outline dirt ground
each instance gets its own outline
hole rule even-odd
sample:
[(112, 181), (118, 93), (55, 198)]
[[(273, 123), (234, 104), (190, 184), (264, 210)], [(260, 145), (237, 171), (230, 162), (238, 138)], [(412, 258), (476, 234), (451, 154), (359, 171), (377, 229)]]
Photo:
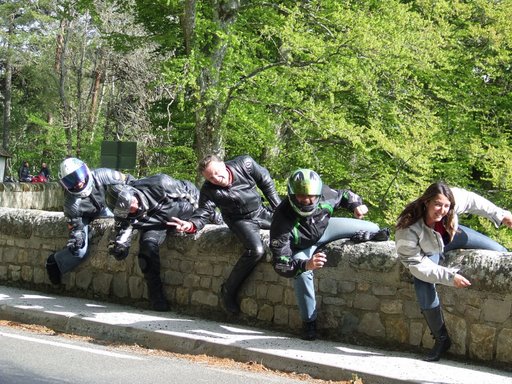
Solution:
[(214, 356), (201, 355), (179, 354), (161, 350), (149, 349), (136, 345), (131, 345), (123, 344), (102, 340), (97, 340), (89, 337), (60, 333), (43, 326), (31, 324), (24, 324), (10, 321), (0, 320), (0, 326), (3, 326), (20, 329), (38, 334), (57, 335), (68, 338), (107, 346), (117, 350), (126, 351), (131, 351), (143, 354), (184, 359), (206, 365), (231, 369), (243, 370), (258, 373), (270, 373), (274, 375), (302, 381), (306, 384), (364, 384), (362, 380), (356, 377), (352, 380), (346, 381), (330, 381), (315, 379), (306, 374), (290, 373), (272, 370), (267, 368), (261, 364), (253, 361), (241, 363), (231, 359), (212, 357)]

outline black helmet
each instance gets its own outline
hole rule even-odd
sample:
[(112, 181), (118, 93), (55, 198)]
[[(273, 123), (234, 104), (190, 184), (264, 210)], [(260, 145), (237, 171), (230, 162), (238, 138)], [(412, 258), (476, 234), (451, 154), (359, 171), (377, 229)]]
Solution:
[(127, 185), (121, 184), (116, 184), (114, 185), (109, 185), (107, 188), (106, 199), (106, 204), (109, 209), (113, 212), (115, 217), (120, 218), (127, 218), (130, 213), (131, 204), (134, 197), (136, 198), (135, 188)]
[(310, 216), (319, 204), (319, 198), (312, 205), (303, 205), (296, 200), (296, 195), (320, 196), (322, 189), (322, 182), (320, 176), (314, 171), (310, 169), (298, 169), (292, 173), (288, 180), (287, 188), (288, 190), (288, 198), (293, 209), (301, 216)]

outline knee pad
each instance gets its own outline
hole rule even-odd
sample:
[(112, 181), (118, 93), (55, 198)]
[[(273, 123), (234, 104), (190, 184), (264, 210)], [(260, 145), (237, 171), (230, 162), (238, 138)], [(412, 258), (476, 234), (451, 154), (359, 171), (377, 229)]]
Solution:
[(242, 256), (243, 257), (252, 259), (256, 261), (258, 261), (262, 259), (265, 255), (265, 251), (262, 245), (254, 249), (246, 250)]

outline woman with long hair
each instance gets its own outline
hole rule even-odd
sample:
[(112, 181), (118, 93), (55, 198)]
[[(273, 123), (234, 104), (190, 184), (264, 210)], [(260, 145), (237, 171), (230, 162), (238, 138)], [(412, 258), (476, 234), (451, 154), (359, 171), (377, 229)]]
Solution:
[(472, 213), (488, 218), (497, 226), (502, 224), (512, 228), (512, 213), (500, 208), (481, 196), (463, 189), (450, 187), (443, 183), (439, 182), (430, 185), (420, 197), (407, 205), (398, 218), (395, 237), (397, 252), (402, 262), (413, 275), (415, 291), (423, 315), (435, 340), (435, 345), (425, 358), (426, 361), (436, 361), (451, 347), (451, 341), (446, 328), (435, 284), (440, 284), (462, 288), (471, 286), (470, 281), (459, 273), (457, 268), (449, 268), (439, 265), (443, 252), (454, 249), (483, 249), (503, 252), (507, 252), (506, 248), (483, 234), (458, 224), (458, 213)]

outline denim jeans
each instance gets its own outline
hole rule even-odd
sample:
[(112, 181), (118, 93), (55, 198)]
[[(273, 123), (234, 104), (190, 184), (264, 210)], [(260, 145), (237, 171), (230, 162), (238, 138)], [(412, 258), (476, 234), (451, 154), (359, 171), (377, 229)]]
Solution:
[[(84, 246), (75, 253), (72, 252), (66, 247), (56, 252), (54, 256), (60, 271), (62, 275), (63, 274), (72, 270), (85, 261), (89, 254), (89, 223), (94, 219), (83, 218), (85, 237), (84, 242)], [(107, 208), (105, 207), (99, 214), (97, 217), (114, 217), (113, 213)]]
[[(456, 249), (479, 249), (505, 252), (508, 250), (498, 243), (486, 236), (474, 230), (459, 224), (458, 231), (455, 235), (453, 240), (444, 248), (444, 252)], [(436, 308), (440, 304), (436, 289), (435, 284), (425, 282), (414, 277), (414, 285), (417, 297), (421, 310)], [(436, 254), (429, 257), (435, 263), (439, 265), (440, 255)]]
[[(315, 245), (300, 251), (293, 255), (294, 259), (309, 260), (318, 248), (330, 242), (343, 238), (349, 238), (357, 232), (361, 230), (365, 231), (374, 232), (378, 231), (379, 227), (374, 223), (358, 219), (348, 218), (331, 218), (325, 232)], [(315, 294), (313, 276), (313, 271), (309, 270), (299, 275), (294, 278), (294, 288), (301, 318), (305, 322), (316, 320), (317, 315)]]
[[(426, 282), (414, 277), (414, 286), (418, 302), (421, 310), (436, 308), (440, 304), (435, 284)], [(434, 254), (429, 257), (430, 260), (436, 264), (439, 264), (440, 258), (440, 254)]]
[(496, 251), (503, 252), (507, 252), (507, 249), (495, 241), (484, 235), (470, 228), (460, 225), (459, 224), (458, 230), (453, 239), (448, 245), (444, 247), (444, 252), (456, 249), (479, 249)]

